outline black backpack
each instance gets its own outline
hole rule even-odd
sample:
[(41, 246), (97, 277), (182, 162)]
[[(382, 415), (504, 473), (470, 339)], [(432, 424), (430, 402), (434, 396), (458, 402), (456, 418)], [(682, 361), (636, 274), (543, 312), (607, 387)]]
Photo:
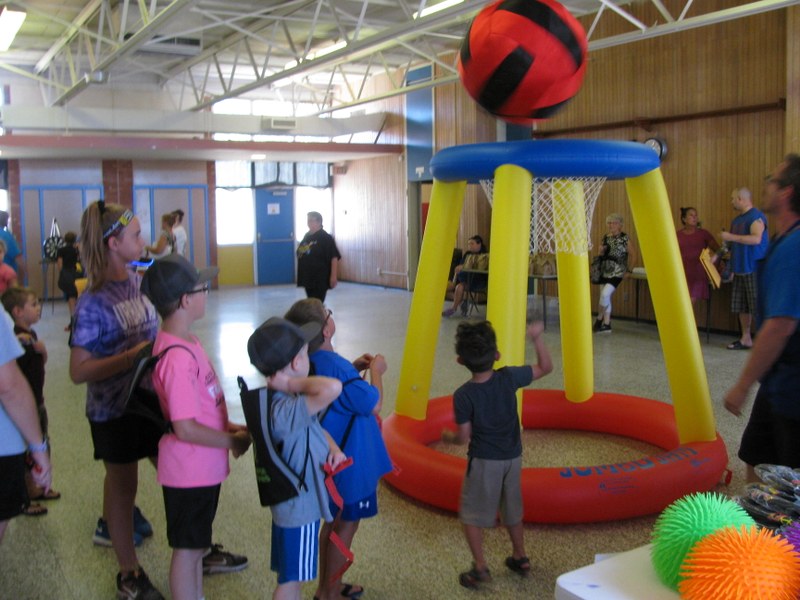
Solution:
[(184, 346), (175, 344), (167, 347), (156, 355), (152, 354), (153, 344), (150, 343), (139, 351), (135, 359), (136, 366), (133, 377), (129, 385), (125, 413), (135, 415), (149, 420), (156, 424), (163, 435), (173, 431), (171, 423), (165, 417), (160, 407), (159, 399), (155, 391), (141, 386), (141, 382), (145, 375), (152, 371), (158, 361), (170, 350), (174, 348), (181, 348), (193, 355), (189, 349)]
[(274, 399), (274, 391), (265, 387), (249, 390), (243, 378), (237, 377), (245, 420), (253, 440), (256, 480), (261, 506), (270, 506), (284, 502), (299, 495), (301, 491), (308, 490), (305, 480), (310, 457), (310, 434), (306, 430), (306, 450), (302, 469), (300, 473), (295, 472), (286, 462), (282, 455), (282, 443), (274, 444), (272, 410)]

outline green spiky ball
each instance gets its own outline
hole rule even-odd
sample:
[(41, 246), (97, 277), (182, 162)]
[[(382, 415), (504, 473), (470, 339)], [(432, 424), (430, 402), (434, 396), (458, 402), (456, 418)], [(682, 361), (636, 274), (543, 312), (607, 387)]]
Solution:
[(651, 558), (654, 569), (661, 581), (670, 588), (677, 591), (681, 575), (681, 566), (687, 554), (698, 541), (722, 528), (730, 526), (740, 526), (755, 527), (755, 522), (741, 507), (723, 495), (715, 493), (695, 493), (679, 499), (666, 508), (657, 519), (653, 529)]

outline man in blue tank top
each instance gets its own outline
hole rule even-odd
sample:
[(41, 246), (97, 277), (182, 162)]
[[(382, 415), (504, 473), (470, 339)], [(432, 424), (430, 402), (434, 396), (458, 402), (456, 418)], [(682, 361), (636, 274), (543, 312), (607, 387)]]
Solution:
[(756, 310), (757, 295), (756, 286), (756, 262), (764, 257), (768, 242), (766, 215), (752, 205), (752, 194), (748, 188), (742, 187), (734, 190), (732, 194), (732, 205), (740, 214), (732, 220), (730, 232), (721, 232), (721, 239), (731, 247), (731, 270), (733, 274), (733, 283), (731, 300), (732, 312), (738, 313), (741, 331), (740, 338), (730, 343), (727, 348), (733, 350), (750, 349), (753, 343), (751, 333), (752, 316)]

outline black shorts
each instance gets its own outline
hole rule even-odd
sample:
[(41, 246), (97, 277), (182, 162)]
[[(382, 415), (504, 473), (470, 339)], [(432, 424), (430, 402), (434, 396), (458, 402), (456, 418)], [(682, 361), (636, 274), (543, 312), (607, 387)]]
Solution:
[(62, 269), (60, 273), (57, 285), (64, 294), (67, 299), (73, 298), (77, 298), (78, 294), (77, 288), (75, 284), (75, 280), (77, 277), (77, 272), (73, 270), (66, 270)]
[(182, 549), (204, 549), (212, 546), (212, 526), (217, 510), (221, 484), (213, 486), (190, 488), (178, 488), (163, 486), (163, 493), (166, 517), (168, 542), (170, 547)]
[(158, 443), (162, 434), (161, 430), (153, 421), (137, 415), (127, 415), (104, 422), (96, 422), (90, 421), (91, 432), (94, 445), (94, 460), (102, 460), (109, 463), (124, 464), (135, 462), (144, 458), (156, 457), (158, 453)]
[(762, 463), (783, 465), (793, 468), (800, 468), (800, 421), (775, 414), (766, 393), (760, 389), (756, 396), (749, 420), (743, 434), (738, 454), (739, 458), (749, 465), (754, 466)]
[(329, 288), (326, 282), (325, 284), (316, 284), (306, 285), (305, 288), (307, 298), (316, 298), (323, 302), (325, 300), (327, 292)]
[(25, 481), (25, 453), (0, 457), (0, 521), (5, 521), (20, 514), (23, 508), (28, 502), (28, 496)]

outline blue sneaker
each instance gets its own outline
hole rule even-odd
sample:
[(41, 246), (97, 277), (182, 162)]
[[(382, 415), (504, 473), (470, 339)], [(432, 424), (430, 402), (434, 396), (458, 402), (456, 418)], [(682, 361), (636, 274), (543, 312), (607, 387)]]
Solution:
[[(92, 540), (95, 545), (107, 547), (112, 547), (112, 543), (106, 522), (102, 517), (98, 519), (97, 525)], [(134, 546), (138, 547), (142, 544), (143, 538), (140, 534), (134, 531), (133, 538)]]
[(136, 506), (134, 506), (133, 516), (134, 530), (137, 534), (143, 538), (147, 538), (153, 536), (153, 529), (151, 524), (143, 515), (140, 509)]

